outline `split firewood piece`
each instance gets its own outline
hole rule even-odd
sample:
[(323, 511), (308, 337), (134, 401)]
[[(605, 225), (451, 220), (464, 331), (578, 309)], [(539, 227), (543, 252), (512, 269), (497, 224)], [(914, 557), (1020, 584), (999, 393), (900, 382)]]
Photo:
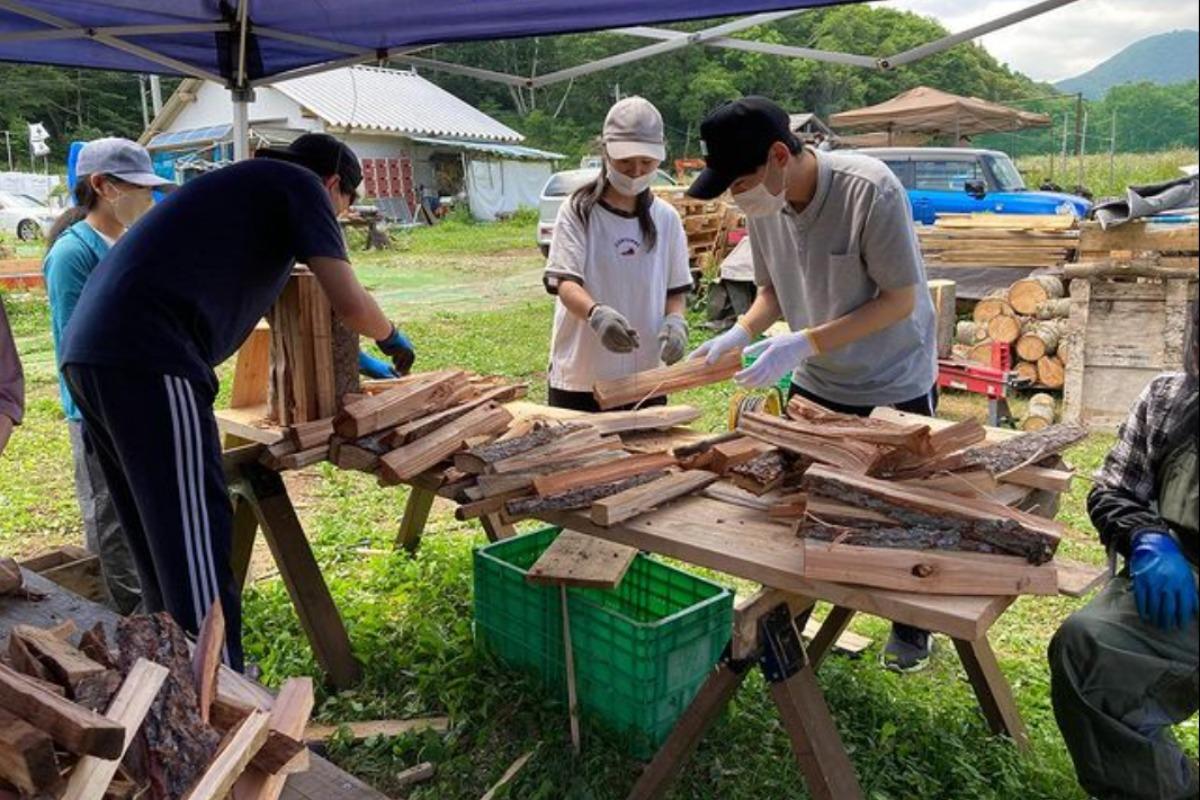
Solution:
[(436, 773), (436, 768), (432, 762), (422, 762), (397, 774), (393, 780), (397, 787), (402, 789), (432, 779)]
[(122, 751), (125, 732), (123, 726), (44, 689), (6, 665), (0, 664), (0, 707), (48, 734), (63, 748), (78, 755), (94, 755), (106, 758), (117, 758)]
[(490, 402), (505, 403), (525, 397), (528, 384), (516, 384), (509, 386), (503, 386), (488, 390), (466, 402), (457, 403), (450, 408), (417, 418), (401, 425), (390, 432), (386, 441), (389, 447), (397, 447), (410, 443), (463, 416), (478, 407)]
[(309, 450), (319, 445), (327, 444), (334, 432), (333, 425), (334, 419), (330, 417), (309, 422), (295, 424), (288, 431), (289, 440), (293, 443), (297, 451)]
[(577, 458), (547, 461), (523, 471), (476, 475), (473, 490), (467, 492), (470, 499), (484, 499), (519, 488), (532, 489), (534, 478), (552, 473), (605, 463), (621, 459), (629, 458), (632, 454), (620, 449), (605, 449), (585, 454)]
[(309, 766), (309, 752), (303, 741), (304, 732), (314, 705), (313, 683), (311, 678), (293, 678), (286, 681), (276, 698), (270, 714), (268, 736), (244, 774), (238, 780), (233, 789), (233, 800), (278, 800), (289, 774), (307, 770)]
[(686, 405), (646, 407), (637, 410), (588, 415), (583, 419), (603, 435), (615, 435), (632, 433), (638, 431), (665, 430), (690, 423), (700, 418), (701, 414), (699, 409)]
[(256, 709), (225, 737), (218, 751), (193, 787), (184, 796), (186, 800), (224, 800), (255, 755), (267, 738), (270, 714)]
[(780, 450), (772, 449), (751, 460), (731, 467), (728, 472), (728, 478), (737, 486), (756, 495), (762, 495), (782, 485), (787, 474), (787, 462)]
[(145, 658), (168, 668), (169, 675), (143, 725), (142, 731), (149, 760), (153, 767), (150, 771), (154, 790), (167, 797), (181, 797), (195, 781), (197, 776), (212, 759), (220, 740), (218, 733), (201, 719), (193, 673), (190, 649), (183, 630), (167, 613), (161, 612), (153, 615), (136, 615), (118, 620), (116, 632), (120, 666), (125, 670), (130, 670), (138, 658)]
[(1062, 527), (1057, 523), (1020, 512), (989, 501), (962, 498), (958, 496), (866, 477), (821, 465), (812, 465), (804, 475), (803, 486), (809, 493), (837, 499), (847, 504), (879, 512), (912, 529), (953, 532), (963, 539), (988, 545), (1001, 552), (1022, 556), (1038, 565), (1051, 559), (1062, 535)]
[(57, 694), (66, 696), (66, 689), (63, 685), (56, 682), (45, 665), (41, 661), (28, 647), (20, 637), (10, 635), (8, 643), (8, 651), (9, 661), (16, 670), (42, 683), (55, 687), (53, 691)]
[(412, 478), (446, 460), (462, 447), (465, 440), (476, 435), (494, 435), (503, 430), (512, 419), (512, 415), (502, 407), (490, 403), (479, 407), (460, 418), (407, 445), (390, 452), (380, 458), (380, 468), (382, 479), (388, 483), (399, 483)]
[(307, 450), (299, 451), (278, 458), (276, 470), (280, 471), (301, 469), (328, 459), (329, 455), (329, 446), (327, 442)]
[(752, 460), (773, 449), (772, 446), (750, 436), (744, 436), (715, 445), (710, 449), (711, 457), (706, 468), (718, 474), (724, 474), (732, 467)]
[(11, 784), (24, 795), (31, 796), (55, 792), (62, 783), (52, 738), (26, 721), (0, 708), (0, 779)]
[(876, 474), (899, 477), (920, 477), (937, 473), (965, 469), (970, 466), (966, 457), (966, 449), (985, 440), (987, 432), (981, 424), (974, 420), (967, 420), (948, 425), (930, 434), (932, 453), (928, 455), (919, 455), (906, 451), (898, 450), (884, 456), (875, 470)]
[(107, 788), (117, 771), (121, 761), (137, 733), (153, 702), (170, 672), (164, 667), (144, 659), (137, 659), (104, 715), (125, 728), (124, 742), (121, 754), (115, 759), (103, 759), (92, 756), (81, 757), (71, 772), (67, 788), (61, 800), (103, 800)]
[(1064, 493), (1070, 490), (1072, 479), (1075, 475), (1074, 471), (1034, 465), (1025, 465), (996, 476), (999, 481), (1026, 487), (1060, 493)]
[(541, 497), (562, 494), (571, 490), (616, 481), (654, 470), (662, 470), (675, 465), (675, 458), (667, 452), (634, 456), (605, 463), (539, 476), (533, 479), (534, 490)]
[(783, 496), (768, 508), (768, 517), (775, 519), (783, 519), (804, 518), (807, 513), (808, 505), (808, 499), (807, 494), (801, 492)]
[(966, 497), (988, 497), (997, 490), (997, 478), (986, 469), (971, 469), (962, 471), (935, 473), (924, 477), (904, 479), (898, 482), (920, 488), (941, 491)]
[(808, 579), (927, 594), (1001, 596), (1033, 595), (1050, 596), (1058, 592), (1057, 571), (1052, 563), (1036, 565), (1018, 557), (923, 550), (884, 549), (808, 540), (805, 546), (804, 577)]
[(19, 564), (12, 558), (5, 557), (0, 559), (0, 595), (9, 595), (17, 593), (23, 586), (23, 578)]
[(575, 464), (609, 453), (624, 452), (624, 444), (618, 436), (600, 437), (594, 431), (578, 432), (567, 437), (571, 441), (556, 442), (520, 455), (494, 462), (489, 471), (496, 474), (505, 474), (525, 472), (537, 472), (541, 474), (568, 468), (567, 464)]
[(506, 512), (513, 517), (533, 515), (543, 512), (581, 509), (590, 507), (595, 501), (660, 478), (666, 473), (661, 470), (655, 470), (608, 483), (577, 488), (560, 494), (543, 497), (522, 498), (508, 501), (505, 505)]
[(683, 469), (706, 469), (710, 466), (712, 458), (712, 450), (716, 445), (742, 438), (742, 434), (736, 431), (728, 431), (690, 444), (676, 447), (672, 450)]
[(705, 470), (688, 470), (669, 474), (659, 479), (594, 502), (590, 511), (591, 520), (598, 525), (608, 527), (635, 517), (659, 507), (671, 501), (700, 490), (717, 480), (718, 476)]
[(456, 455), (454, 461), (456, 467), (470, 474), (482, 474), (494, 463), (520, 455), (566, 439), (576, 433), (585, 433), (584, 441), (597, 441), (599, 436), (587, 423), (570, 422), (559, 425), (542, 425), (534, 428), (531, 432), (519, 437), (499, 440), (492, 443), (472, 448)]
[(593, 394), (599, 406), (603, 410), (640, 403), (646, 399), (728, 380), (742, 368), (742, 356), (740, 351), (725, 353), (715, 364), (710, 365), (703, 359), (688, 359), (669, 366), (645, 371), (615, 379), (597, 382), (593, 388)]
[(836, 438), (847, 438), (878, 445), (901, 448), (917, 455), (933, 455), (934, 447), (930, 426), (918, 423), (903, 424), (835, 412), (797, 394), (788, 402), (787, 416), (799, 430), (815, 435)]
[(210, 708), (216, 693), (218, 674), (226, 639), (226, 624), (221, 602), (218, 598), (212, 604), (201, 626), (192, 658), (192, 670), (198, 698), (198, 709), (201, 719), (207, 724), (210, 720)]
[(419, 380), (400, 386), (345, 407), (334, 419), (334, 429), (340, 435), (347, 438), (356, 438), (418, 418), (442, 409), (465, 379), (465, 373), (460, 370), (445, 370), (421, 375)]
[(1076, 424), (1057, 424), (1038, 431), (1029, 432), (992, 445), (973, 449), (966, 454), (965, 462), (967, 466), (985, 467), (997, 475), (1009, 472), (1022, 466), (1035, 463), (1050, 455), (1056, 454), (1087, 437), (1087, 428)]
[(117, 669), (117, 663), (108, 644), (106, 631), (102, 623), (97, 622), (93, 627), (81, 635), (79, 648), (86, 656), (110, 669)]
[(820, 463), (827, 464), (859, 474), (868, 474), (879, 463), (885, 452), (876, 445), (850, 440), (836, 440), (814, 435), (800, 430), (789, 420), (757, 412), (746, 412), (740, 415), (737, 425), (738, 430), (777, 447)]

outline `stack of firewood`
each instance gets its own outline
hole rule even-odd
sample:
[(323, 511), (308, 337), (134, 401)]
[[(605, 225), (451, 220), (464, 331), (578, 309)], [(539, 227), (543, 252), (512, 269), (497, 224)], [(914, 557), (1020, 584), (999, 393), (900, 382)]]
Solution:
[(974, 308), (971, 319), (957, 323), (955, 353), (959, 358), (987, 365), (992, 364), (992, 344), (998, 343), (1012, 347), (1013, 369), (1026, 384), (1056, 390), (1062, 388), (1065, 378), (1065, 364), (1068, 356), (1065, 345), (1067, 320), (1071, 303), (1065, 296), (1062, 280), (1055, 276), (1035, 274), (1015, 282), (1007, 289), (997, 290), (978, 302)]
[(343, 396), (343, 407), (336, 415), (287, 427), (284, 439), (268, 448), (260, 460), (275, 470), (297, 469), (327, 460), (347, 469), (373, 469), (381, 462), (386, 482), (395, 483), (414, 477), (452, 454), (464, 439), (499, 432), (512, 418), (499, 404), (523, 397), (525, 384), (508, 384), (500, 379), (475, 375), (462, 370), (444, 370), (364, 383), (363, 392)]
[(314, 701), (310, 679), (287, 681), (277, 698), (220, 665), (225, 626), (218, 603), (208, 615), (194, 652), (180, 627), (165, 614), (131, 616), (117, 622), (115, 647), (111, 645), (101, 624), (78, 636), (70, 619), (50, 629), (18, 624), (9, 632), (7, 652), (0, 667), (0, 795), (13, 789), (23, 797), (55, 796), (71, 800), (127, 798), (276, 800), (289, 774), (309, 769), (303, 734)]

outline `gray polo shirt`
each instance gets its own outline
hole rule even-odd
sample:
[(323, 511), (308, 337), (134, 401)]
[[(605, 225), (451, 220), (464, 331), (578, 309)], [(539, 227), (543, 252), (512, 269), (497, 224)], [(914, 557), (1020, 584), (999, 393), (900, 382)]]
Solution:
[(863, 155), (813, 151), (819, 168), (814, 200), (799, 214), (789, 204), (780, 214), (751, 219), (748, 224), (757, 285), (775, 288), (786, 321), (793, 331), (813, 327), (845, 315), (877, 296), (879, 291), (917, 285), (913, 315), (859, 341), (810, 359), (793, 373), (793, 381), (808, 392), (841, 404), (863, 406), (892, 405), (927, 394), (936, 378), (936, 322), (906, 191), (883, 162)]

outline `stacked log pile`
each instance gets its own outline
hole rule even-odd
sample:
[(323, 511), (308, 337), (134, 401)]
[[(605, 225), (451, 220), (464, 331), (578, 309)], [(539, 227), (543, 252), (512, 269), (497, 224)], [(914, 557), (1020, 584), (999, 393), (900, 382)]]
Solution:
[(10, 787), (22, 797), (52, 796), (75, 800), (135, 797), (210, 800), (232, 796), (242, 800), (276, 800), (288, 775), (309, 769), (303, 732), (313, 705), (313, 686), (309, 678), (288, 681), (276, 699), (219, 664), (225, 635), (219, 604), (209, 614), (194, 653), (179, 626), (167, 614), (135, 615), (118, 621), (115, 643), (110, 643), (101, 625), (79, 635), (70, 619), (52, 629), (19, 624), (10, 631), (0, 681), (0, 795)]
[(933, 226), (918, 226), (918, 236), (925, 262), (930, 265), (985, 267), (1060, 267), (1075, 257), (1079, 242), (1079, 232), (1073, 217), (1062, 215), (941, 214)]
[(1054, 390), (1062, 389), (1065, 378), (1065, 366), (1069, 357), (1066, 342), (1067, 319), (1070, 311), (1070, 300), (1064, 297), (1064, 285), (1058, 276), (1035, 274), (1015, 282), (1008, 288), (994, 292), (977, 303), (972, 312), (972, 319), (959, 321), (956, 326), (954, 353), (957, 358), (986, 365), (992, 365), (993, 342), (1007, 346), (1011, 349), (1013, 369), (1021, 381), (1027, 385)]

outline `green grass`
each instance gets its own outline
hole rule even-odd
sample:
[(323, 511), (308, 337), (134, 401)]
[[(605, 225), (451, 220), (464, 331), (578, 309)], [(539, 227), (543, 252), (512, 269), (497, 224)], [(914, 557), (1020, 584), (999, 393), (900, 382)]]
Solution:
[[(1197, 150), (1180, 149), (1155, 153), (1119, 153), (1110, 161), (1108, 154), (1090, 154), (1083, 157), (1084, 172), (1082, 184), (1090, 189), (1097, 198), (1112, 196), (1124, 197), (1126, 186), (1160, 182), (1182, 177), (1179, 167), (1197, 162)], [(1078, 160), (1072, 156), (1067, 160), (1065, 172), (1062, 159), (1046, 155), (1020, 157), (1015, 161), (1029, 188), (1035, 188), (1053, 175), (1053, 181), (1068, 190), (1079, 183)]]
[[(288, 477), (301, 518), (365, 669), (365, 682), (354, 691), (319, 696), (316, 716), (325, 722), (448, 714), (452, 731), (351, 743), (335, 739), (328, 751), (335, 761), (397, 798), (478, 798), (518, 755), (533, 749), (536, 753), (503, 797), (603, 800), (625, 796), (640, 768), (605, 731), (584, 721), (584, 754), (572, 757), (565, 708), (543, 697), (534, 684), (475, 650), (471, 633), (472, 549), (486, 542), (477, 525), (455, 521), (449, 505), (438, 502), (416, 556), (391, 551), (408, 490), (379, 488), (373, 479), (323, 464)], [(852, 628), (875, 641), (861, 660), (833, 656), (821, 667), (820, 680), (868, 797), (882, 800), (988, 798), (1003, 800), (1082, 798), (1050, 709), (1045, 646), (1061, 620), (1084, 601), (1056, 598), (1021, 598), (992, 629), (991, 639), (1030, 732), (1033, 751), (1027, 756), (989, 735), (952, 646), (941, 637), (929, 672), (901, 679), (875, 665), (888, 628), (880, 619), (856, 618)], [(455, 366), (531, 381), (531, 399), (544, 399), (552, 305), (540, 287), (539, 260), (526, 239), (521, 253), (505, 252), (528, 226), (476, 226), (453, 241), (425, 240), (439, 230), (416, 231), (414, 249), (356, 257), (360, 272), (417, 343), (420, 369)], [(4, 297), (29, 378), (29, 411), (0, 467), (0, 552), (21, 556), (52, 544), (82, 540), (71, 481), (69, 446), (58, 406), (45, 300), (36, 294)], [(785, 734), (761, 678), (754, 673), (696, 752), (670, 796), (675, 800), (761, 797), (784, 800), (807, 797)], [(272, 686), (295, 674), (315, 674), (315, 661), (280, 579), (268, 570), (246, 591), (244, 636), (248, 655)], [(1084, 510), (1089, 481), (1081, 476), (1064, 499), (1058, 518), (1070, 528), (1061, 552), (1098, 565), (1104, 557)], [(711, 386), (674, 397), (703, 408), (702, 429), (723, 429), (731, 389)], [(1092, 474), (1113, 442), (1112, 435), (1095, 434), (1065, 455), (1083, 477)], [(422, 760), (438, 765), (433, 781), (401, 792), (395, 774)], [(944, 417), (983, 417), (983, 405), (973, 398), (951, 393), (943, 398)], [(697, 572), (746, 593), (754, 586), (707, 570)], [(1197, 750), (1195, 718), (1178, 730), (1191, 753)], [(431, 286), (455, 292), (435, 299)], [(437, 255), (432, 248), (454, 246), (454, 252)], [(219, 370), (228, 392), (229, 365)], [(704, 338), (695, 324), (693, 342)]]

